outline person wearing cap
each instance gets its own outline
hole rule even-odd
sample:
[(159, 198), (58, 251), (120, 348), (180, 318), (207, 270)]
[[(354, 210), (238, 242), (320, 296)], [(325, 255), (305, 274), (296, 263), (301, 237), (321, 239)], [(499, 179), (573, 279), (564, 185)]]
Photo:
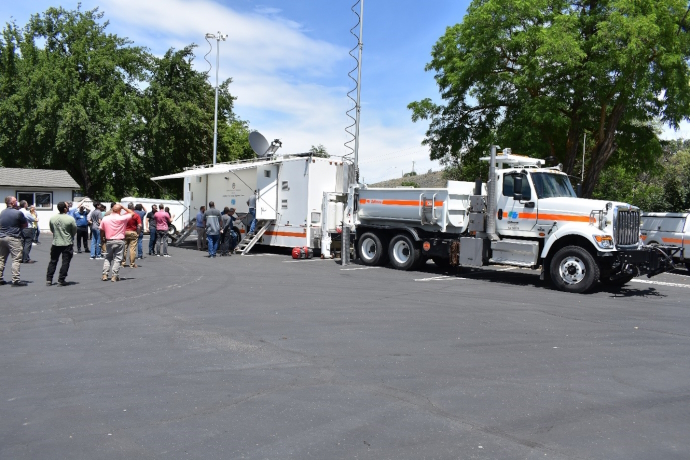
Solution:
[(23, 214), (19, 211), (17, 201), (14, 196), (7, 196), (5, 199), (6, 209), (0, 212), (0, 285), (8, 284), (3, 278), (4, 269), (9, 255), (12, 257), (12, 286), (27, 286), (26, 282), (20, 280), (20, 266), (22, 258), (22, 229), (27, 227), (28, 223)]

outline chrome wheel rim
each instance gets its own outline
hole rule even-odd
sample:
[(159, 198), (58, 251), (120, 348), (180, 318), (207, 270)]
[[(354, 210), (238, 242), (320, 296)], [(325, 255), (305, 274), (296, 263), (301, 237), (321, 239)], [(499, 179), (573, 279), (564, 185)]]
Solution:
[(361, 253), (360, 255), (364, 260), (369, 261), (373, 260), (376, 254), (376, 250), (377, 250), (375, 242), (372, 239), (368, 238), (361, 243)]
[(586, 274), (586, 267), (583, 261), (579, 258), (574, 256), (564, 258), (561, 262), (559, 268), (560, 275), (564, 282), (571, 285), (577, 284), (585, 278)]
[(409, 261), (411, 254), (411, 250), (409, 245), (403, 240), (399, 240), (401, 241), (396, 242), (393, 248), (393, 256), (397, 263), (403, 265)]

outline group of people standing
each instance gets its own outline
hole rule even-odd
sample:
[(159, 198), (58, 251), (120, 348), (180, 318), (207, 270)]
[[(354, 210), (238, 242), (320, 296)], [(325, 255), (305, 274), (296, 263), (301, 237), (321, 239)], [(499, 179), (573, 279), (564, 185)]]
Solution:
[[(146, 225), (150, 231), (149, 255), (154, 255), (154, 246), (157, 242), (155, 255), (167, 257), (167, 233), (173, 218), (167, 207), (153, 205), (151, 212), (147, 213), (143, 205), (130, 203), (126, 206), (112, 202), (109, 212), (102, 203), (96, 202), (93, 210), (88, 210), (81, 201), (75, 208), (70, 202), (58, 202), (57, 207), (59, 213), (51, 218), (49, 224), (53, 237), (46, 279), (46, 285), (52, 285), (58, 262), (62, 257), (62, 263), (58, 277), (58, 285), (69, 285), (66, 279), (74, 252), (74, 243), (76, 238), (78, 254), (82, 252), (82, 244), (91, 259), (103, 259), (102, 281), (120, 281), (119, 273), (122, 265), (127, 265), (127, 255), (129, 255), (129, 267), (137, 268), (136, 260), (143, 258), (143, 237)], [(6, 208), (0, 214), (0, 285), (8, 284), (3, 277), (5, 265), (10, 255), (12, 263), (12, 286), (25, 286), (27, 282), (20, 280), (20, 263), (35, 263), (29, 256), (32, 243), (37, 240), (38, 219), (34, 209), (28, 208), (27, 202), (18, 202), (14, 196), (7, 196), (5, 200)], [(89, 247), (89, 229), (91, 234)]]
[[(25, 201), (20, 202), (13, 196), (7, 196), (5, 200), (6, 208), (0, 214), (0, 285), (8, 284), (4, 279), (4, 270), (8, 259), (11, 255), (12, 267), (12, 286), (25, 286), (28, 284), (20, 278), (20, 263), (35, 263), (29, 256), (32, 244), (36, 239), (38, 217), (28, 209)], [(52, 217), (49, 222), (50, 229), (53, 234), (53, 242), (50, 253), (51, 258), (47, 271), (47, 285), (51, 285), (56, 269), (59, 258), (62, 257), (62, 264), (58, 279), (58, 284), (67, 285), (66, 279), (69, 267), (73, 254), (73, 246), (74, 238), (77, 233), (77, 226), (74, 217), (67, 213), (75, 210), (70, 208), (71, 202), (59, 202), (57, 206), (59, 214)]]
[[(240, 233), (234, 225), (235, 220), (240, 219), (236, 214), (235, 208), (225, 207), (222, 212), (215, 208), (215, 203), (212, 201), (208, 203), (209, 207), (201, 206), (199, 212), (196, 217), (197, 247), (200, 251), (208, 251), (208, 258), (215, 258), (218, 254), (220, 248), (220, 256), (230, 256), (240, 240)], [(248, 236), (253, 236), (256, 224), (255, 212), (256, 200), (252, 195), (247, 202), (249, 206), (249, 215), (251, 219)]]

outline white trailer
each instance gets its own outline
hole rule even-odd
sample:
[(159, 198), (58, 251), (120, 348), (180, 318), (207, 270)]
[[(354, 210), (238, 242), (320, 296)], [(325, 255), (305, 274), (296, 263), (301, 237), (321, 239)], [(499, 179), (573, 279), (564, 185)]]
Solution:
[[(226, 206), (234, 209), (241, 215), (248, 212), (247, 200), (252, 194), (256, 196), (257, 229), (255, 241), (248, 245), (248, 250), (255, 244), (290, 248), (300, 246), (320, 249), (328, 255), (330, 240), (327, 236), (322, 238), (323, 229), (333, 228), (334, 224), (326, 219), (330, 212), (332, 218), (338, 220), (334, 213), (337, 197), (345, 197), (350, 182), (353, 178), (351, 163), (339, 158), (321, 158), (306, 153), (207, 166), (188, 168), (180, 173), (151, 178), (155, 181), (171, 179), (184, 179), (184, 204), (189, 210), (190, 220), (194, 219), (201, 206), (207, 206), (211, 200), (217, 209), (221, 210)], [(247, 220), (235, 224), (241, 233), (246, 233)], [(322, 247), (322, 239), (328, 243), (326, 247)]]

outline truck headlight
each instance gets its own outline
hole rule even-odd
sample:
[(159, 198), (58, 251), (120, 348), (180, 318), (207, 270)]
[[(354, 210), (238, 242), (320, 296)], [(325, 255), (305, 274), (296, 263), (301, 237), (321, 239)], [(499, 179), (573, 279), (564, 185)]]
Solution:
[(613, 248), (613, 240), (612, 236), (604, 235), (595, 235), (593, 236), (600, 248), (605, 249), (609, 249)]

